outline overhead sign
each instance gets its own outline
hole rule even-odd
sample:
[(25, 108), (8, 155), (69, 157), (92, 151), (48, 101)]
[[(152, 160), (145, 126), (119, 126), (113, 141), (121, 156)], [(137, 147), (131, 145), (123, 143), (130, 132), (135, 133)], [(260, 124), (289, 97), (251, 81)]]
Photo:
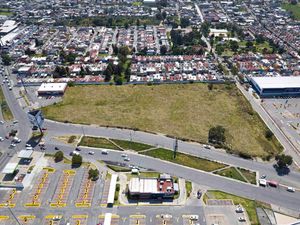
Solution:
[(44, 120), (44, 116), (43, 118), (42, 111), (40, 110), (35, 110), (28, 112), (28, 116), (30, 123), (34, 126), (38, 127), (42, 127)]

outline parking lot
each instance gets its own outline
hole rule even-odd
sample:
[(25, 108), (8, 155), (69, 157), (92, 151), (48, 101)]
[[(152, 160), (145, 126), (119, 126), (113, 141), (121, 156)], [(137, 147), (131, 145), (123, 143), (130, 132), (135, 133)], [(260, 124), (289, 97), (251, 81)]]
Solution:
[(173, 219), (172, 215), (164, 214), (166, 215), (161, 214), (163, 215), (158, 215), (156, 216), (156, 220), (155, 224), (160, 225), (171, 225), (172, 223), (172, 219)]
[(272, 118), (276, 124), (286, 135), (294, 144), (297, 148), (300, 148), (300, 143), (299, 139), (300, 131), (300, 106), (299, 99), (295, 98), (288, 98), (284, 99), (279, 98), (275, 99), (264, 99), (262, 103), (263, 107)]
[(87, 225), (88, 221), (88, 215), (73, 215), (70, 220), (70, 225)]
[(132, 225), (145, 225), (146, 223), (146, 216), (144, 215), (130, 215), (129, 220), (129, 224)]
[(74, 177), (76, 173), (74, 170), (64, 170), (62, 175), (61, 176), (59, 181), (53, 198), (50, 204), (51, 207), (65, 207), (67, 204), (68, 197), (70, 193), (71, 188), (73, 183)]
[(83, 176), (81, 183), (78, 197), (76, 201), (76, 207), (90, 207), (93, 199), (94, 190), (95, 186), (95, 181), (90, 180), (89, 177), (88, 170), (86, 169)]
[(48, 224), (55, 225), (59, 225), (62, 218), (62, 215), (54, 214), (50, 214), (46, 216), (45, 217), (43, 221), (43, 225), (50, 225)]
[(38, 179), (25, 204), (26, 207), (37, 207), (41, 206), (42, 202), (43, 196), (46, 192), (49, 186), (50, 180), (51, 182), (51, 177), (55, 170), (51, 168), (44, 168)]
[(4, 207), (8, 207), (12, 208), (15, 207), (20, 194), (19, 190), (18, 192), (15, 188), (12, 189), (6, 192), (3, 199), (1, 199), (0, 208)]
[(110, 184), (110, 180), (109, 178), (105, 180), (103, 189), (102, 194), (102, 195), (100, 203), (101, 206), (107, 206), (107, 202), (109, 191)]
[[(110, 224), (113, 225), (118, 225), (120, 221), (120, 219), (119, 215), (113, 214), (112, 213), (111, 222)], [(100, 215), (99, 216), (99, 220), (98, 224), (104, 224), (105, 216), (106, 215), (102, 214)]]

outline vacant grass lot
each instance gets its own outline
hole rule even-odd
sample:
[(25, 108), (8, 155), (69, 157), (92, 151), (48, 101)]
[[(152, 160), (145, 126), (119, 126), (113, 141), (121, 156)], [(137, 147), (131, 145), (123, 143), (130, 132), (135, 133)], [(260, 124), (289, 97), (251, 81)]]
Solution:
[(175, 160), (173, 156), (174, 156), (173, 151), (161, 148), (160, 148), (152, 150), (141, 153), (142, 154), (168, 161), (182, 165), (193, 168), (209, 172), (225, 167), (227, 165), (220, 163), (211, 161), (182, 153), (177, 152)]
[(232, 199), (235, 205), (240, 204), (245, 208), (248, 214), (251, 224), (252, 225), (259, 225), (259, 223), (256, 211), (256, 207), (261, 205), (253, 200), (252, 200), (234, 195), (229, 194), (224, 192), (218, 191), (208, 191), (208, 195), (213, 197), (211, 198), (214, 199)]
[(3, 117), (4, 120), (7, 121), (12, 120), (13, 118), (12, 112), (11, 112), (9, 107), (6, 101), (3, 93), (2, 88), (0, 88), (0, 98), (1, 110)]
[(247, 182), (241, 175), (234, 167), (228, 167), (230, 168), (226, 168), (222, 170), (215, 172), (215, 174), (216, 174), (227, 177), (245, 182), (247, 183)]
[(108, 140), (104, 138), (95, 137), (85, 136), (81, 139), (81, 140), (79, 144), (81, 146), (85, 146), (98, 148), (102, 148), (111, 149), (120, 150), (120, 149)]
[(50, 119), (61, 121), (69, 121), (75, 123), (84, 123), (135, 128), (147, 131), (152, 131), (203, 142), (207, 142), (209, 128), (218, 125), (223, 125), (226, 129), (226, 137), (228, 146), (236, 153), (240, 152), (254, 156), (265, 157), (270, 154), (273, 155), (281, 150), (279, 145), (276, 141), (268, 141), (264, 136), (266, 127), (257, 114), (253, 112), (251, 106), (234, 85), (215, 85), (213, 90), (209, 91), (206, 84), (175, 84), (171, 85), (157, 85), (153, 86), (141, 85), (107, 86), (81, 86), (69, 87), (64, 97), (63, 101), (57, 104), (43, 108), (44, 115)]

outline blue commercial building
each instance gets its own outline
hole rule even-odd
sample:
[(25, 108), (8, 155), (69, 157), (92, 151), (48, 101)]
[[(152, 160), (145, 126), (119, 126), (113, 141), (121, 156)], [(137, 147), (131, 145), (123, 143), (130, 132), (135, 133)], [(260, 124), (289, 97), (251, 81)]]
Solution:
[(293, 76), (289, 76), (287, 77), (252, 77), (250, 80), (250, 84), (251, 84), (253, 88), (261, 98), (282, 97), (300, 97), (300, 77)]

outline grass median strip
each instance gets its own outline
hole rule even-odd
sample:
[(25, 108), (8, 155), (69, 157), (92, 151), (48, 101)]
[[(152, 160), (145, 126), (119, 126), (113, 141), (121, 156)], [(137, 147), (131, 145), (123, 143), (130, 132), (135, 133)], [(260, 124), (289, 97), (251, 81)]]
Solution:
[(0, 99), (1, 109), (4, 121), (8, 121), (13, 119), (13, 117), (12, 113), (6, 101), (3, 93), (2, 88), (0, 90)]
[(256, 211), (256, 207), (262, 207), (266, 206), (260, 203), (250, 199), (245, 198), (227, 193), (219, 191), (208, 191), (208, 192), (205, 199), (231, 199), (234, 203), (235, 205), (240, 204), (244, 207), (247, 212), (248, 215), (251, 223), (251, 225), (259, 225), (259, 223)]
[(124, 149), (127, 150), (141, 151), (152, 148), (153, 146), (141, 143), (131, 141), (123, 140), (113, 139), (109, 139), (119, 146)]
[(197, 169), (209, 172), (226, 167), (226, 165), (221, 163), (212, 161), (194, 156), (178, 152), (176, 153), (176, 157), (174, 160), (174, 155), (173, 151), (161, 148), (151, 150), (141, 153), (142, 154), (156, 158), (157, 158), (168, 161), (178, 164)]
[(79, 144), (81, 146), (85, 146), (99, 148), (112, 149), (116, 150), (120, 150), (119, 148), (107, 139), (105, 138), (97, 137), (83, 136)]
[(242, 168), (238, 168), (238, 169), (247, 179), (251, 184), (255, 184), (256, 186), (256, 172), (247, 170)]
[(237, 170), (237, 169), (233, 167), (228, 167), (230, 168), (227, 168), (220, 170), (216, 172), (213, 173), (226, 177), (242, 181), (242, 182), (246, 182), (247, 184), (247, 182), (241, 175)]

